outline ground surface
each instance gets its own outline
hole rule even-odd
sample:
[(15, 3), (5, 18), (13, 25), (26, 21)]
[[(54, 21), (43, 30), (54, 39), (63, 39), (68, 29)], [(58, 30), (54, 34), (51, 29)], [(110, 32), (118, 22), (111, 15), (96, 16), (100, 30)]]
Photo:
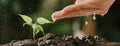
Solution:
[(18, 41), (14, 40), (9, 43), (2, 45), (0, 45), (1, 46), (120, 46), (120, 43), (113, 42), (109, 42), (107, 41), (103, 38), (96, 36), (86, 36), (81, 39), (75, 38), (74, 38), (71, 36), (63, 35), (65, 36), (59, 37), (54, 35), (54, 34), (49, 33), (40, 38), (35, 40), (30, 39), (20, 40)]

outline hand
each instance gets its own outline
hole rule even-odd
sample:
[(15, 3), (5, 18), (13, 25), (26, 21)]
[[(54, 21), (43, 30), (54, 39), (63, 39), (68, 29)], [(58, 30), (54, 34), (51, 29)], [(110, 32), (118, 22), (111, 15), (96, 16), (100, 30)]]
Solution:
[(65, 18), (69, 18), (73, 17), (84, 16), (95, 14), (98, 14), (103, 16), (103, 15), (107, 13), (110, 7), (113, 3), (115, 0), (76, 0), (76, 3), (72, 5), (68, 6), (64, 8), (60, 11), (58, 11), (52, 14), (52, 18), (54, 21)]

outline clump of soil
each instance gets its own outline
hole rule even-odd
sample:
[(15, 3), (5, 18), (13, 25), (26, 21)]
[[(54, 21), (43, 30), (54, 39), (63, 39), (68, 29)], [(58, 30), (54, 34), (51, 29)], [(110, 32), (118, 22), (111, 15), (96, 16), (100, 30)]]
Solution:
[(103, 38), (96, 36), (86, 36), (81, 39), (77, 38), (72, 38), (74, 37), (65, 35), (61, 37), (59, 35), (59, 37), (54, 35), (54, 34), (49, 33), (40, 38), (35, 40), (29, 39), (22, 40), (18, 41), (14, 41), (16, 40), (10, 42), (10, 43), (2, 45), (0, 45), (1, 46), (120, 46), (120, 43), (113, 42), (109, 42), (107, 41)]

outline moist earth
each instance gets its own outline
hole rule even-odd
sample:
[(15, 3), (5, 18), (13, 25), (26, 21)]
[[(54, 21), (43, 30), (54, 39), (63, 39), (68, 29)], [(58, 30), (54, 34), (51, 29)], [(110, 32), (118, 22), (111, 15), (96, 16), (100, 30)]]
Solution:
[(19, 41), (14, 40), (9, 43), (2, 45), (0, 45), (1, 46), (120, 46), (120, 43), (116, 42), (109, 42), (104, 39), (104, 38), (97, 36), (89, 36), (91, 35), (87, 36), (86, 36), (81, 39), (77, 38), (79, 37), (73, 38), (73, 36), (64, 35), (62, 36), (56, 36), (55, 34), (49, 33), (45, 35), (44, 36), (34, 40), (32, 39), (19, 40)]

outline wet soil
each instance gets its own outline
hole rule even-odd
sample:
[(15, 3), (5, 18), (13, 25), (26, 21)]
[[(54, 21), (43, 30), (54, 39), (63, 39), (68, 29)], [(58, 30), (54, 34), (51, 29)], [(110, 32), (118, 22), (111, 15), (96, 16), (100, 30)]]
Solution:
[(77, 38), (78, 37), (74, 38), (72, 37), (74, 36), (63, 35), (65, 36), (57, 36), (54, 34), (49, 33), (47, 34), (42, 37), (35, 40), (31, 39), (19, 40), (20, 41), (14, 40), (9, 43), (2, 45), (0, 45), (1, 46), (120, 46), (120, 43), (114, 42), (109, 42), (105, 40), (105, 39), (98, 36), (86, 36), (81, 39)]

